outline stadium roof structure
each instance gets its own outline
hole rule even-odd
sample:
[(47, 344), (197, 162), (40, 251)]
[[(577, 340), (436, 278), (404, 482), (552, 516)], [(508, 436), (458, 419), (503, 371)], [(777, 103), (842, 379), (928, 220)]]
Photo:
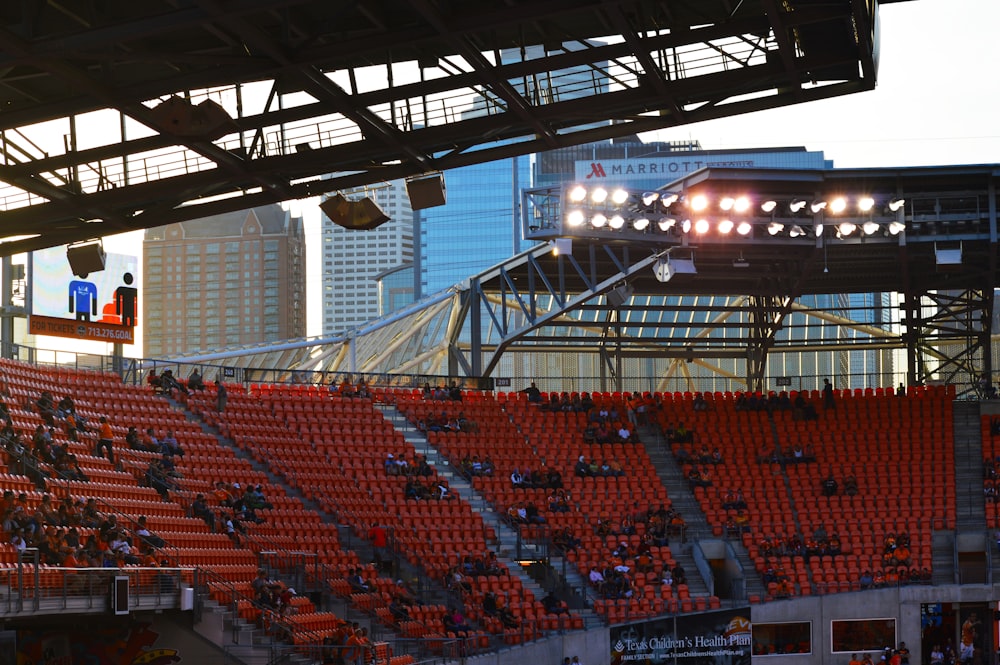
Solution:
[[(873, 89), (878, 71), (878, 2), (874, 0), (476, 0), (249, 0), (241, 1), (112, 0), (85, 4), (6, 2), (0, 10), (0, 129), (4, 133), (0, 183), (0, 256), (326, 193), (360, 185), (688, 123)], [(110, 127), (95, 127), (91, 114), (114, 110)]]
[[(664, 379), (688, 373), (690, 363), (754, 389), (765, 389), (768, 356), (781, 353), (873, 350), (905, 353), (909, 384), (944, 381), (970, 388), (993, 368), (993, 298), (998, 282), (997, 227), (999, 165), (933, 167), (811, 170), (704, 168), (655, 192), (626, 192), (613, 203), (614, 191), (606, 192), (593, 204), (594, 187), (573, 199), (577, 185), (525, 191), (522, 209), (525, 236), (544, 242), (447, 291), (345, 335), (256, 349), (232, 350), (185, 360), (195, 362), (241, 359), (242, 366), (259, 369), (289, 367), (307, 371), (493, 377), (505, 354), (597, 354), (613, 381), (621, 376), (622, 358), (666, 361), (659, 371)], [(581, 224), (568, 222), (575, 212), (583, 212)], [(850, 294), (880, 294), (851, 302)], [(618, 229), (609, 222), (614, 215), (622, 218)]]

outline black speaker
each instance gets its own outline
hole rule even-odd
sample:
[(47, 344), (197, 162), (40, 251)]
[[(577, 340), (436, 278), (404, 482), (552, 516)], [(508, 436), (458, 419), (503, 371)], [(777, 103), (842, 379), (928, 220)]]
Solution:
[(371, 230), (391, 220), (372, 199), (366, 197), (359, 201), (350, 201), (340, 194), (336, 194), (324, 201), (319, 206), (322, 212), (328, 216), (332, 222), (342, 227), (353, 230)]
[(439, 173), (431, 175), (406, 180), (406, 187), (412, 210), (417, 210), (444, 205), (446, 201), (446, 188), (443, 174)]
[(90, 243), (78, 245), (67, 245), (67, 259), (74, 275), (85, 278), (89, 273), (102, 271), (105, 267), (106, 255), (101, 243)]

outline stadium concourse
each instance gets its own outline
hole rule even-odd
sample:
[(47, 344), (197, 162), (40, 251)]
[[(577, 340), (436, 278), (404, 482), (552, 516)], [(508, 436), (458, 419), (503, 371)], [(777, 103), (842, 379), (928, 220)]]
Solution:
[[(0, 366), (7, 409), (5, 497), (3, 560), (5, 619), (16, 631), (54, 611), (107, 612), (108, 571), (130, 580), (126, 612), (198, 607), (195, 629), (207, 631), (214, 603), (233, 615), (216, 636), (232, 655), (244, 636), (271, 650), (296, 649), (307, 659), (376, 651), (391, 664), (472, 656), (518, 645), (583, 644), (600, 636), (603, 649), (615, 629), (647, 620), (745, 610), (764, 619), (811, 611), (818, 601), (826, 617), (897, 617), (898, 634), (920, 644), (919, 623), (909, 626), (914, 599), (958, 602), (969, 590), (953, 582), (986, 584), (993, 554), (981, 535), (997, 524), (996, 503), (983, 504), (995, 474), (977, 460), (993, 457), (996, 431), (990, 402), (956, 401), (952, 386), (910, 389), (904, 397), (888, 389), (758, 395), (746, 393), (559, 393), (393, 388), (357, 376), (327, 385), (228, 383), (222, 402), (216, 385), (127, 385), (115, 374), (42, 367), (6, 360)], [(958, 522), (980, 524), (978, 544), (953, 544), (961, 564), (940, 557), (942, 533), (955, 535)], [(822, 652), (820, 625), (793, 646), (756, 641), (753, 649)], [(73, 471), (47, 458), (38, 427), (77, 461)], [(114, 462), (95, 449), (101, 417), (111, 420)], [(34, 548), (19, 553), (11, 535), (42, 536)], [(975, 454), (974, 485), (956, 483), (968, 461)]]

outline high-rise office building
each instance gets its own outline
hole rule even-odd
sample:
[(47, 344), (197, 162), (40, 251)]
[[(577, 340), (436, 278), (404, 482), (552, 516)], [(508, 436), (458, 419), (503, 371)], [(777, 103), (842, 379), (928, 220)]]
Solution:
[(302, 220), (275, 204), (146, 230), (143, 246), (142, 308), (145, 356), (155, 358), (219, 348), (228, 345), (268, 342), (304, 336), (306, 332), (305, 250)]
[[(515, 157), (453, 169), (445, 173), (449, 198), (446, 205), (417, 212), (415, 220), (419, 245), (414, 267), (419, 297), (447, 288), (518, 253), (533, 244), (522, 239), (520, 229), (520, 191), (533, 186), (532, 167), (533, 155)], [(546, 104), (592, 95), (606, 90), (608, 83), (606, 63), (597, 67), (577, 66), (554, 70), (546, 74), (513, 79), (508, 81), (522, 96), (536, 104)], [(580, 42), (567, 42), (547, 50), (541, 46), (500, 51), (501, 64), (505, 65), (587, 48), (591, 45)], [(476, 117), (503, 106), (502, 100), (483, 96), (462, 117)]]
[[(380, 316), (378, 277), (387, 271), (412, 262), (414, 257), (413, 215), (403, 180), (396, 180), (376, 187), (342, 192), (347, 199), (354, 200), (369, 196), (391, 220), (374, 229), (365, 231), (347, 229), (336, 225), (324, 214), (321, 226), (322, 245), (321, 249), (323, 334), (335, 334), (362, 324)], [(394, 293), (395, 303), (412, 301), (412, 279), (409, 298), (397, 289)]]

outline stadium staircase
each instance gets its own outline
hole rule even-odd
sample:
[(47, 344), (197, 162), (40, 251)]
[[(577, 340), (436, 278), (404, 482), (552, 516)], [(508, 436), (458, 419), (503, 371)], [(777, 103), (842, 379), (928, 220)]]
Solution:
[[(555, 587), (586, 590), (587, 583), (573, 567), (565, 567), (566, 575), (560, 575), (557, 571), (563, 569), (561, 557), (554, 556), (543, 543), (524, 538), (489, 505), (486, 499), (466, 478), (455, 472), (450, 463), (428, 439), (424, 433), (416, 429), (409, 419), (398, 410), (394, 404), (383, 404), (376, 405), (385, 418), (399, 431), (403, 432), (404, 438), (414, 449), (416, 453), (424, 455), (429, 465), (448, 481), (449, 488), (472, 504), (472, 509), (495, 534), (495, 538), (488, 541), (498, 549), (498, 557), (506, 563), (511, 573), (518, 576), (523, 586), (540, 599)], [(583, 618), (585, 628), (596, 627), (604, 623), (587, 604), (569, 602), (570, 607)], [(543, 575), (543, 579), (563, 578), (557, 583), (544, 586), (529, 571), (530, 563), (543, 564), (548, 568), (548, 574)], [(566, 600), (572, 600), (572, 595), (564, 592), (560, 595)]]
[[(680, 467), (678, 466), (664, 440), (656, 428), (647, 425), (637, 427), (653, 466), (658, 476), (668, 490), (672, 503), (671, 507), (682, 515), (685, 520), (686, 534), (684, 538), (671, 537), (671, 550), (677, 563), (686, 571), (690, 593), (697, 596), (708, 596), (713, 595), (708, 585), (696, 563), (692, 551), (701, 541), (715, 537), (721, 534), (714, 534)], [(715, 593), (722, 597), (728, 597), (729, 593)]]

